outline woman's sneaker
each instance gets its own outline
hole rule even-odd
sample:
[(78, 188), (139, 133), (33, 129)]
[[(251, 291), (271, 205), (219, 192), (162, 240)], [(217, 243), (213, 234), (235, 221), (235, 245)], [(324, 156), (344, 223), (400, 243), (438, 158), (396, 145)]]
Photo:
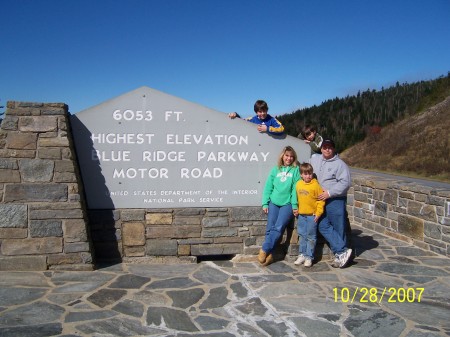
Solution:
[(306, 257), (304, 255), (300, 254), (296, 260), (295, 260), (294, 264), (297, 265), (301, 265), (304, 261), (305, 263)]
[(274, 259), (272, 253), (269, 253), (267, 256), (265, 262), (261, 265), (263, 266), (267, 266), (273, 263), (274, 261)]
[(304, 263), (304, 266), (308, 268), (312, 266), (312, 259), (307, 258)]

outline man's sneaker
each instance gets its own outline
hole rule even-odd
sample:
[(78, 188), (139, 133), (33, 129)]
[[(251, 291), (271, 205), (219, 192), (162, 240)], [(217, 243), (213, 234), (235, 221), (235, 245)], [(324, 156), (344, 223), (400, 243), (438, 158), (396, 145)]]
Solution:
[(339, 267), (342, 268), (346, 266), (346, 265), (349, 261), (352, 253), (352, 249), (349, 248), (344, 252), (340, 254), (339, 255)]
[(339, 255), (337, 254), (334, 255), (334, 259), (331, 263), (331, 266), (334, 268), (339, 268), (340, 264)]
[(307, 258), (304, 263), (304, 266), (308, 268), (312, 266), (312, 260), (308, 258)]
[(306, 257), (303, 255), (301, 253), (295, 261), (294, 264), (298, 266), (299, 265), (301, 265), (304, 261), (305, 263)]

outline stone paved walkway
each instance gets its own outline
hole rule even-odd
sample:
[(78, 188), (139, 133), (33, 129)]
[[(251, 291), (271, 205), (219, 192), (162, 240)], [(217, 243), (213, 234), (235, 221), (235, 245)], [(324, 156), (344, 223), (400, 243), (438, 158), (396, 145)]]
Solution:
[(263, 268), (256, 262), (209, 261), (196, 264), (119, 264), (89, 272), (48, 271), (44, 272), (0, 272), (0, 336), (239, 336), (398, 336), (417, 337), (450, 335), (450, 259), (364, 229), (356, 227), (353, 231), (353, 241), (357, 250), (357, 257), (352, 265), (344, 269), (332, 269), (326, 260), (319, 262), (310, 269), (294, 266), (293, 260), (280, 261)]

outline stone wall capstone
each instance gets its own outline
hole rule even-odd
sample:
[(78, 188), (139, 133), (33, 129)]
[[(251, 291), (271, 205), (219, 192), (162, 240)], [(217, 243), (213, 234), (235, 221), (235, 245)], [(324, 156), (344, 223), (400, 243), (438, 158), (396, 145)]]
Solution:
[(33, 103), (12, 101), (7, 103), (7, 108), (0, 130), (0, 270), (45, 270), (50, 269), (93, 270), (93, 253), (90, 245), (83, 191), (71, 139), (67, 105), (60, 103)]

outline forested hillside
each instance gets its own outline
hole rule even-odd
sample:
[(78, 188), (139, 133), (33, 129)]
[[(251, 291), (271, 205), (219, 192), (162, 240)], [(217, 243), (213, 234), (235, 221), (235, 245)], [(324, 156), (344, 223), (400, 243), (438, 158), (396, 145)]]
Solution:
[(337, 150), (341, 151), (365, 139), (367, 135), (380, 133), (382, 127), (422, 111), (444, 100), (450, 93), (450, 71), (446, 76), (442, 76), (434, 80), (416, 82), (411, 84), (407, 83), (401, 84), (397, 82), (396, 85), (379, 91), (369, 89), (354, 96), (330, 99), (317, 106), (300, 109), (290, 114), (286, 114), (278, 117), (285, 127), (288, 134), (297, 137), (304, 125), (311, 124), (316, 126), (320, 134), (334, 139), (337, 145)]
[(393, 123), (381, 129), (380, 133), (370, 134), (361, 142), (345, 150), (340, 156), (350, 166), (406, 175), (424, 177), (450, 182), (450, 95), (445, 100), (429, 108), (422, 112)]

